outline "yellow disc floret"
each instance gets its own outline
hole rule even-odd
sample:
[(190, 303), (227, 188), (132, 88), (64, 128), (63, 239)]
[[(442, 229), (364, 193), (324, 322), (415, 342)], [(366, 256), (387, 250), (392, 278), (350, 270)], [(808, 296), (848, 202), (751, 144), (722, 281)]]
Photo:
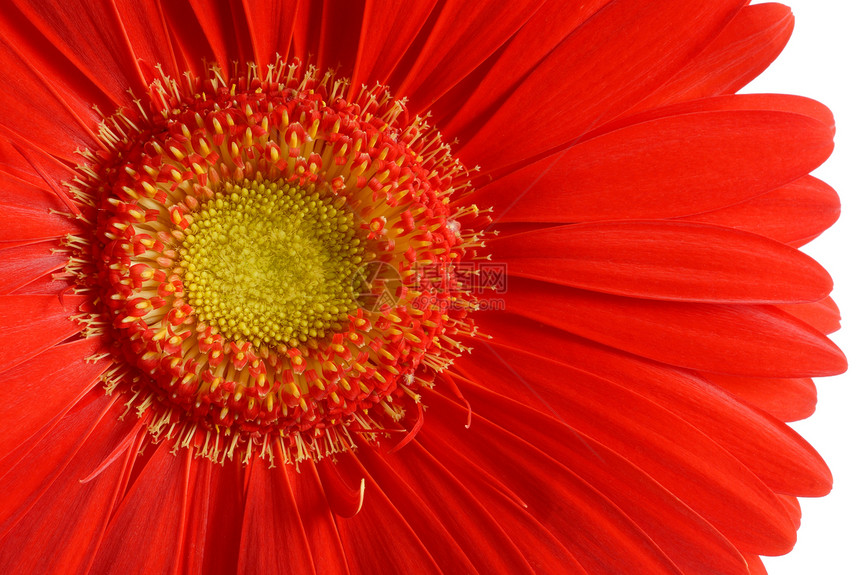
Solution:
[(201, 322), (210, 325), (228, 339), (253, 341), (254, 345), (283, 343), (293, 346), (341, 329), (348, 317), (356, 308), (351, 289), (352, 280), (363, 260), (361, 241), (357, 236), (353, 213), (346, 208), (344, 196), (322, 195), (311, 186), (307, 189), (278, 182), (245, 182), (236, 185), (228, 183), (193, 216), (180, 252), (188, 300)]

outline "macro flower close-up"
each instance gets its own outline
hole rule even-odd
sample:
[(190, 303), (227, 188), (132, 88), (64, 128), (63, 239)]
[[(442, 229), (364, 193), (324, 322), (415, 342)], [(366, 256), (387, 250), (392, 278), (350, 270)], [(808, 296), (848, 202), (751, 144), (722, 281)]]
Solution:
[(841, 203), (832, 187), (811, 174), (833, 151), (834, 117), (824, 105), (799, 95), (737, 94), (782, 52), (795, 23), (788, 6), (733, 0), (508, 0), (170, 0), (12, 0), (0, 8), (0, 210), (0, 574), (640, 574), (759, 575), (766, 572), (760, 556), (786, 555), (796, 542), (801, 498), (826, 496), (834, 481), (824, 460), (788, 423), (809, 417), (817, 405), (814, 378), (845, 372), (846, 357), (829, 338), (841, 323), (828, 272), (800, 249), (837, 221)]

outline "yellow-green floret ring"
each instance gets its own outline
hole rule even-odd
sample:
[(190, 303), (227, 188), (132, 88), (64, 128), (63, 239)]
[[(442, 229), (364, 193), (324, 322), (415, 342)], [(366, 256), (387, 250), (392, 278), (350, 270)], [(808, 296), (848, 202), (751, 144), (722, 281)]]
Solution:
[(252, 341), (256, 345), (281, 343), (293, 346), (338, 330), (356, 308), (351, 287), (353, 278), (364, 259), (362, 242), (356, 235), (355, 216), (345, 203), (345, 197), (278, 182), (245, 181), (237, 184), (227, 183), (191, 217), (180, 252), (188, 303), (192, 305), (201, 323), (210, 325), (228, 339)]

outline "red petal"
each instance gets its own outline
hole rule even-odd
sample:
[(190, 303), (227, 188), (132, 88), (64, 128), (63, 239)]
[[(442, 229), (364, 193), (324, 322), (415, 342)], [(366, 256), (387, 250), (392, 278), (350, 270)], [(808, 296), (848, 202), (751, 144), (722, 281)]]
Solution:
[[(32, 194), (31, 188), (38, 188), (40, 197), (48, 193), (60, 201), (57, 208), (67, 212), (72, 211), (70, 207), (71, 197), (67, 190), (61, 189), (60, 182), (72, 180), (78, 174), (68, 164), (47, 152), (17, 137), (13, 137), (12, 141), (5, 137), (0, 137), (0, 178), (2, 178), (4, 193), (0, 197), (0, 201), (9, 201), (17, 203), (15, 198), (20, 195)], [(33, 207), (34, 203), (47, 204), (46, 200), (39, 202), (36, 197), (21, 205)], [(7, 199), (7, 188), (12, 188), (11, 199)], [(68, 149), (61, 153), (71, 153)]]
[(828, 297), (817, 302), (805, 304), (793, 304), (777, 306), (781, 309), (806, 323), (825, 334), (829, 334), (839, 330), (841, 317), (840, 311), (831, 298)]
[[(522, 354), (510, 363), (486, 348), (476, 348), (472, 356), (459, 358), (458, 365), (469, 377), (503, 395), (528, 401), (534, 395), (539, 398), (544, 410), (548, 405), (552, 415), (580, 434), (601, 443), (644, 471), (714, 526), (739, 548), (778, 553), (787, 552), (795, 540), (794, 528), (774, 493), (752, 472), (707, 436), (669, 411), (647, 399), (612, 382), (570, 367)], [(485, 449), (484, 441), (478, 441), (478, 449)], [(527, 465), (521, 468), (530, 470), (535, 467)]]
[(411, 112), (418, 113), (425, 111), (432, 103), (486, 60), (524, 24), (538, 8), (540, 3), (518, 0), (507, 2), (503, 10), (493, 1), (452, 2), (444, 3), (437, 17), (432, 22), (432, 28), (427, 37), (420, 45), (420, 52), (413, 59), (405, 60), (402, 64), (407, 73), (405, 79), (391, 83), (397, 86), (395, 93), (397, 97), (409, 96)]
[(244, 501), (242, 467), (238, 461), (226, 461), (222, 466), (202, 459), (195, 459), (191, 469), (194, 488), (188, 499), (188, 519), (183, 564), (185, 569), (182, 573), (202, 575), (233, 575), (237, 574)]
[(726, 228), (667, 221), (633, 221), (573, 225), (548, 228), (501, 238), (489, 243), (495, 259), (505, 263), (508, 274), (591, 290), (627, 296), (680, 301), (769, 303), (818, 301), (831, 292), (832, 282), (827, 272), (810, 257), (780, 243), (757, 235)]
[(102, 574), (145, 575), (175, 573), (182, 556), (182, 542), (186, 522), (185, 511), (189, 495), (193, 492), (193, 485), (189, 485), (190, 467), (195, 463), (190, 450), (182, 449), (178, 455), (171, 453), (172, 441), (163, 441), (158, 447), (121, 503), (113, 516), (93, 562), (91, 572)]
[(505, 97), (554, 49), (569, 35), (607, 4), (610, 0), (589, 0), (585, 2), (571, 2), (567, 0), (548, 0), (542, 4), (535, 14), (530, 18), (509, 42), (499, 50), (500, 54), (486, 75), (471, 92), (465, 102), (461, 101), (451, 120), (444, 125), (443, 132), (452, 136), (464, 134), (467, 128), (471, 131), (499, 106)]
[[(383, 475), (395, 483), (389, 491), (397, 490), (396, 483), (410, 486), (430, 507), (457, 541), (470, 542), (469, 556), (479, 573), (503, 573), (507, 571), (526, 573), (532, 569), (521, 551), (521, 541), (510, 533), (506, 534), (504, 528), (494, 516), (495, 508), (487, 508), (476, 498), (474, 492), (457, 478), (444, 464), (432, 456), (418, 442), (412, 442), (395, 457), (385, 459), (379, 458), (377, 464), (388, 463), (391, 467), (391, 472)], [(445, 501), (446, 505), (438, 505), (439, 500)]]
[(84, 340), (53, 347), (24, 363), (3, 373), (3, 384), (0, 388), (0, 419), (3, 423), (4, 442), (0, 442), (0, 462), (14, 449), (39, 432), (42, 428), (53, 424), (98, 383), (98, 378), (110, 365), (110, 360), (92, 361), (87, 360), (97, 349), (97, 342)]
[[(4, 446), (4, 452), (16, 450), (11, 458), (2, 460), (0, 471), (4, 494), (0, 501), (0, 537), (6, 536), (27, 513), (43, 494), (48, 493), (53, 482), (70, 462), (75, 461), (75, 455), (104, 412), (113, 402), (105, 398), (104, 394), (91, 393), (81, 397), (77, 403), (58, 413), (53, 422), (51, 433), (30, 439), (25, 435), (21, 444)], [(14, 431), (14, 421), (8, 429)], [(7, 430), (4, 425), (4, 435)]]
[(299, 1), (293, 26), (291, 41), (291, 55), (304, 61), (310, 56), (318, 53), (320, 32), (322, 25), (322, 16), (323, 2), (305, 2)]
[(159, 3), (132, 1), (114, 2), (123, 35), (130, 51), (136, 60), (142, 76), (147, 83), (155, 70), (154, 65), (160, 65), (165, 73), (176, 79), (181, 78), (182, 73), (186, 71), (174, 51), (173, 42), (163, 6)]
[(799, 96), (779, 94), (740, 94), (719, 96), (683, 102), (628, 115), (625, 115), (590, 132), (582, 139), (589, 139), (634, 125), (682, 115), (719, 112), (755, 111), (778, 112), (803, 116), (816, 120), (827, 129), (832, 137), (835, 132), (834, 118), (831, 111), (821, 103), (811, 99)]
[[(493, 573), (504, 572), (504, 565), (510, 572), (529, 573), (530, 568), (515, 546), (498, 528), (484, 510), (476, 506), (460, 486), (448, 491), (431, 478), (412, 475), (418, 469), (404, 470), (400, 453), (389, 463), (373, 447), (362, 441), (357, 452), (362, 465), (374, 478), (380, 487), (403, 515), (445, 573)], [(428, 493), (428, 483), (440, 487), (443, 491)], [(482, 513), (485, 520), (475, 523)], [(438, 505), (439, 500), (446, 501), (445, 505)]]
[(722, 94), (734, 93), (756, 77), (772, 63), (784, 48), (793, 30), (794, 19), (789, 8), (780, 4), (768, 3), (744, 7), (710, 45), (669, 81), (636, 106), (635, 110), (643, 110), (676, 102), (692, 100)]
[(832, 148), (831, 128), (808, 116), (776, 111), (731, 110), (703, 112), (664, 117), (635, 124), (601, 135), (546, 158), (491, 183), (477, 192), (474, 199), (483, 204), (494, 205), (498, 214), (497, 221), (571, 222), (618, 219), (654, 219), (682, 216), (716, 209), (754, 197), (804, 176), (827, 158)]
[(808, 378), (785, 379), (771, 378), (758, 378), (731, 376), (711, 373), (707, 373), (702, 376), (709, 381), (721, 387), (751, 405), (766, 412), (783, 421), (794, 421), (806, 418), (814, 412), (817, 400), (817, 394), (814, 382)]
[(638, 524), (684, 573), (697, 573), (746, 574), (745, 564), (737, 549), (715, 528), (649, 476), (622, 457), (598, 443), (581, 436), (562, 422), (533, 410), (519, 402), (510, 400), (481, 387), (470, 385), (465, 391), (477, 414), (489, 420), (482, 428), (484, 432), (505, 436), (504, 430), (520, 438), (564, 465), (610, 499)]
[(0, 543), (0, 569), (4, 573), (85, 573), (99, 544), (103, 533), (118, 496), (117, 492), (124, 467), (121, 463), (110, 466), (94, 479), (85, 483), (80, 482), (129, 434), (135, 433), (139, 422), (138, 418), (117, 419), (126, 408), (122, 403), (100, 393), (91, 395), (90, 400), (83, 402), (59, 424), (43, 442), (35, 446), (33, 455), (3, 478), (4, 489), (3, 506), (16, 498), (16, 491), (35, 489), (26, 505), (29, 510)]
[(748, 564), (749, 570), (749, 575), (768, 575), (767, 571), (761, 559), (758, 555), (745, 554), (745, 558)]
[[(612, 502), (571, 471), (515, 436), (492, 426), (479, 417), (467, 431), (457, 427), (464, 417), (439, 395), (432, 391), (427, 394), (431, 399), (428, 403), (433, 414), (421, 432), (421, 443), (440, 460), (447, 462), (449, 451), (470, 461), (470, 465), (494, 477), (505, 484), (522, 498), (529, 514), (547, 527), (568, 549), (588, 573), (606, 575), (626, 572), (632, 564), (641, 574), (680, 573), (677, 568), (654, 543), (649, 536)], [(479, 498), (486, 486), (472, 483), (472, 490)], [(543, 553), (553, 553), (551, 545)]]
[(351, 0), (324, 0), (323, 7), (317, 58), (317, 66), (322, 69), (336, 69), (340, 75), (350, 76), (353, 71), (361, 33), (360, 22), (362, 22), (365, 8), (364, 3)]
[(55, 295), (2, 295), (0, 299), (0, 323), (4, 328), (0, 336), (0, 372), (4, 372), (28, 360), (80, 331), (80, 326), (69, 317), (77, 312), (78, 306), (87, 299), (81, 296), (66, 295), (62, 304)]
[(346, 557), (350, 559), (350, 564), (370, 573), (411, 573), (442, 574), (440, 567), (404, 516), (360, 465), (354, 453), (348, 452), (338, 457), (337, 464), (343, 474), (358, 479), (364, 477), (366, 481), (365, 500), (360, 512), (352, 518), (335, 517)]
[(672, 365), (714, 372), (771, 377), (801, 377), (831, 375), (844, 371), (847, 362), (841, 351), (822, 334), (778, 309), (768, 306), (661, 302), (601, 294), (516, 278), (509, 278), (509, 293), (504, 297), (507, 310), (607, 345)]
[(739, 401), (732, 395), (694, 375), (607, 349), (532, 322), (514, 321), (497, 316), (486, 325), (493, 335), (492, 345), (512, 364), (516, 366), (522, 354), (526, 353), (561, 363), (611, 381), (649, 399), (694, 426), (737, 458), (774, 491), (804, 496), (822, 496), (831, 490), (832, 477), (825, 463), (814, 449), (789, 427)]
[(179, 66), (190, 71), (197, 76), (205, 76), (209, 72), (208, 67), (215, 63), (221, 63), (213, 48), (210, 44), (206, 34), (191, 5), (187, 2), (170, 2), (160, 3), (159, 7), (167, 24), (171, 36), (174, 55)]
[(297, 9), (299, 5), (299, 0), (243, 0), (244, 13), (247, 20), (256, 63), (262, 69), (273, 62), (276, 54), (286, 56), (289, 50)]
[[(20, 245), (47, 239), (53, 239), (62, 237), (67, 234), (78, 232), (77, 228), (69, 218), (49, 211), (53, 204), (57, 210), (62, 208), (55, 196), (41, 190), (36, 190), (31, 194), (27, 194), (31, 201), (31, 205), (19, 205), (14, 197), (15, 191), (7, 187), (0, 198), (0, 207), (3, 211), (4, 222), (0, 230), (0, 246), (6, 245)], [(0, 176), (0, 182), (9, 180)]]
[(324, 459), (316, 463), (315, 467), (320, 481), (320, 485), (322, 489), (332, 513), (338, 516), (346, 518), (354, 517), (361, 509), (364, 501), (365, 485), (363, 480), (355, 481), (353, 485), (349, 484), (352, 478), (345, 478), (342, 474), (343, 469), (339, 467), (329, 460)]
[(242, 531), (238, 572), (250, 575), (268, 575), (278, 573), (288, 573), (298, 575), (314, 575), (315, 569), (307, 538), (283, 462), (278, 461), (273, 469), (268, 469), (268, 463), (254, 458), (249, 471), (250, 477), (248, 486)]
[(298, 512), (301, 518), (315, 565), (317, 575), (339, 575), (350, 572), (342, 543), (315, 465), (303, 465), (300, 472), (287, 474), (294, 494)]
[(98, 148), (96, 137), (90, 130), (90, 126), (94, 125), (98, 116), (90, 107), (94, 102), (88, 102), (85, 107), (81, 101), (85, 96), (76, 91), (84, 92), (85, 88), (79, 87), (80, 81), (70, 74), (68, 78), (60, 74), (56, 80), (50, 74), (52, 70), (39, 53), (32, 54), (23, 52), (30, 46), (26, 44), (7, 44), (7, 30), (16, 35), (15, 28), (26, 25), (6, 21), (0, 18), (4, 41), (0, 42), (0, 65), (4, 71), (4, 88), (0, 93), (0, 104), (4, 113), (0, 116), (0, 126), (17, 135), (15, 139), (22, 138), (32, 141), (37, 147), (73, 163), (79, 160), (74, 154), (75, 148)]
[(779, 498), (788, 513), (792, 518), (796, 529), (799, 529), (801, 522), (801, 509), (799, 501), (797, 497), (785, 495), (779, 495)]
[[(659, 366), (632, 356), (613, 351), (598, 344), (576, 338), (524, 318), (488, 313), (481, 316), (481, 329), (493, 335), (493, 344), (526, 351), (550, 359), (564, 358), (565, 363), (615, 381), (638, 381), (648, 373), (661, 370)], [(701, 376), (708, 381), (723, 388), (747, 403), (770, 414), (783, 421), (792, 421), (805, 418), (814, 412), (816, 401), (816, 389), (811, 379), (756, 378), (707, 373)], [(638, 365), (641, 371), (630, 371)]]
[(44, 275), (58, 270), (65, 266), (68, 261), (68, 256), (61, 253), (51, 252), (58, 247), (56, 242), (41, 242), (3, 249), (0, 243), (0, 295), (6, 295)]
[(418, 0), (408, 3), (392, 3), (382, 0), (367, 0), (364, 11), (351, 88), (353, 94), (363, 84), (372, 86), (377, 82), (385, 83), (394, 69), (416, 37), (437, 3), (437, 0)]
[[(513, 496), (511, 491), (493, 475), (494, 469), (484, 470), (455, 449), (446, 451), (446, 445), (423, 445), (421, 435), (402, 451), (419, 448), (437, 461), (454, 477), (485, 507), (492, 512), (493, 518), (516, 543), (531, 565), (538, 567), (548, 573), (563, 573), (573, 575), (585, 575), (586, 572), (564, 543), (544, 524), (545, 518), (531, 513), (527, 505), (519, 499)], [(467, 413), (459, 413), (459, 421), (454, 420), (457, 428), (468, 418)], [(436, 453), (430, 453), (435, 449)]]
[(188, 0), (199, 23), (216, 57), (218, 63), (223, 70), (233, 70), (232, 63), (237, 61), (243, 64), (251, 60), (253, 55), (253, 50), (250, 36), (246, 35), (248, 28), (245, 18), (245, 13), (240, 0), (223, 1), (219, 0)]
[(50, 276), (46, 275), (35, 280), (16, 290), (13, 294), (20, 295), (40, 295), (51, 294), (59, 298), (62, 293), (63, 297), (68, 291), (69, 284), (67, 281), (55, 280)]
[(681, 0), (642, 2), (638, 0), (616, 0), (590, 18), (545, 59), (502, 104), (500, 108), (462, 149), (459, 156), (468, 165), (479, 165), (491, 172), (567, 143), (622, 113), (671, 77), (708, 44), (728, 23), (744, 3), (737, 0), (702, 3), (692, 3)]
[(835, 191), (827, 184), (811, 176), (805, 176), (787, 185), (743, 202), (712, 211), (685, 217), (683, 219), (746, 230), (788, 244), (801, 245), (806, 243), (828, 228), (838, 219), (840, 212), (840, 201)]
[(23, 0), (13, 0), (16, 6), (50, 42), (98, 87), (117, 104), (129, 103), (131, 96), (126, 92), (130, 88), (142, 90), (146, 79), (142, 76), (124, 34), (111, 0), (65, 0), (61, 2), (36, 3)]

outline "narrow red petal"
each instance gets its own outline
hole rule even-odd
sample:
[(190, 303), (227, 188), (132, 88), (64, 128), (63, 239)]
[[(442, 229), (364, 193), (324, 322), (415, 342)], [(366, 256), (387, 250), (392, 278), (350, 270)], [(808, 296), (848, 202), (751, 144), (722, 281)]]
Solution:
[(362, 31), (360, 24), (363, 20), (363, 15), (366, 8), (363, 2), (356, 2), (352, 0), (324, 0), (317, 57), (317, 66), (322, 69), (332, 69), (337, 70), (339, 75), (349, 77), (354, 70), (356, 55)]
[(779, 497), (789, 515), (790, 515), (794, 523), (796, 529), (799, 529), (801, 522), (801, 518), (802, 512), (798, 498), (793, 496), (785, 495), (779, 495)]
[(6, 295), (44, 275), (58, 270), (64, 267), (68, 261), (68, 257), (61, 253), (55, 253), (57, 246), (56, 242), (41, 242), (4, 249), (0, 242), (0, 295)]
[[(755, 549), (764, 552), (785, 553), (793, 546), (796, 531), (773, 492), (754, 474), (733, 456), (696, 428), (648, 399), (613, 382), (576, 369), (532, 356), (522, 355), (509, 362), (493, 351), (476, 348), (472, 356), (460, 358), (459, 367), (471, 380), (479, 382), (500, 394), (533, 402), (532, 395), (539, 398), (541, 410), (564, 422), (577, 433), (601, 443), (644, 471), (719, 530), (739, 549)], [(476, 448), (484, 449), (483, 441)]]
[(303, 466), (300, 473), (288, 473), (288, 478), (303, 525), (314, 562), (317, 575), (339, 575), (349, 572), (348, 563), (338, 531), (315, 466)]
[(767, 571), (761, 559), (758, 555), (745, 554), (745, 558), (748, 564), (749, 572), (750, 575), (768, 575)]
[[(488, 518), (476, 525), (474, 516), (470, 518), (462, 517), (473, 504), (467, 499), (461, 489), (456, 489), (447, 496), (445, 490), (431, 494), (427, 493), (428, 483), (435, 484), (433, 479), (423, 477), (415, 484), (415, 475), (404, 475), (406, 471), (401, 464), (399, 452), (390, 464), (382, 455), (363, 440), (356, 453), (362, 465), (374, 478), (386, 495), (405, 517), (445, 573), (485, 573), (502, 572), (498, 566), (507, 564), (511, 572), (530, 573), (530, 568), (513, 544), (503, 535), (494, 530), (492, 520)], [(478, 557), (489, 552), (496, 557)], [(495, 541), (501, 549), (493, 552), (496, 547), (490, 541)], [(446, 505), (438, 506), (439, 499), (446, 501)]]
[(221, 465), (197, 458), (190, 471), (195, 475), (192, 481), (194, 488), (187, 501), (188, 515), (185, 546), (186, 552), (183, 557), (184, 573), (200, 575), (233, 575), (237, 574), (244, 500), (242, 476), (242, 467), (238, 461), (227, 461)]
[(768, 306), (661, 302), (601, 294), (511, 277), (505, 300), (506, 310), (632, 353), (673, 365), (714, 372), (771, 377), (801, 377), (831, 375), (845, 371), (846, 361), (841, 351), (821, 333), (778, 309)]
[(122, 501), (112, 518), (91, 567), (91, 572), (107, 575), (149, 575), (174, 573), (182, 557), (182, 546), (185, 518), (186, 501), (193, 489), (189, 484), (190, 466), (194, 464), (191, 450), (182, 450), (177, 454), (171, 453), (173, 442), (165, 441), (160, 444)]
[(733, 455), (753, 472), (769, 487), (777, 492), (803, 496), (821, 496), (829, 492), (832, 485), (832, 477), (825, 463), (815, 450), (789, 427), (740, 401), (717, 385), (712, 385), (693, 374), (639, 359), (601, 347), (535, 323), (509, 319), (488, 323), (486, 329), (494, 328), (493, 347), (499, 346), (497, 353), (515, 366), (524, 353), (558, 362), (611, 381), (658, 404), (695, 427)]
[(81, 397), (78, 402), (64, 410), (56, 417), (51, 433), (35, 438), (22, 440), (22, 445), (8, 446), (4, 451), (16, 450), (12, 457), (1, 461), (0, 476), (4, 482), (4, 496), (0, 500), (0, 537), (5, 536), (28, 512), (44, 493), (49, 492), (53, 482), (74, 459), (75, 455), (103, 413), (113, 402), (105, 398), (104, 394), (90, 393)]
[(474, 198), (478, 203), (495, 206), (498, 221), (574, 222), (619, 219), (655, 219), (688, 215), (716, 209), (754, 197), (804, 176), (827, 158), (832, 150), (831, 128), (810, 116), (777, 111), (727, 110), (672, 115), (638, 123), (606, 133), (548, 157), (493, 182), (478, 191)]
[[(44, 68), (38, 53), (34, 54), (23, 53), (28, 44), (9, 44), (5, 39), (0, 42), (0, 64), (5, 72), (5, 88), (0, 94), (0, 105), (4, 111), (0, 119), (0, 126), (20, 138), (30, 140), (34, 145), (68, 161), (77, 161), (74, 152), (76, 148), (97, 148), (95, 135), (89, 130), (95, 124), (98, 116), (91, 108), (92, 100), (85, 107), (81, 101), (86, 97), (78, 94), (74, 78), (64, 82), (60, 79), (55, 81)], [(0, 17), (0, 24), (4, 30), (17, 28), (17, 23), (5, 22)]]
[(253, 60), (253, 49), (243, 8), (240, 0), (188, 0), (201, 27), (216, 57), (218, 63), (223, 70), (232, 70), (234, 60), (243, 63)]
[(677, 102), (736, 92), (768, 67), (782, 51), (791, 35), (794, 25), (794, 19), (788, 7), (773, 3), (745, 6), (712, 43), (677, 74), (647, 98), (638, 104), (635, 109), (642, 110)]
[(51, 43), (112, 100), (117, 104), (130, 103), (130, 96), (127, 91), (130, 87), (142, 90), (145, 86), (134, 56), (130, 50), (112, 2), (108, 0), (89, 1), (83, 0), (67, 0), (63, 2), (35, 3), (22, 0), (12, 0), (16, 6)]
[(840, 329), (841, 325), (841, 314), (832, 299), (828, 297), (817, 302), (804, 304), (790, 304), (778, 306), (781, 309), (806, 323), (825, 334), (830, 334)]
[[(706, 46), (728, 23), (745, 2), (738, 0), (724, 0), (705, 4), (674, 0), (643, 2), (636, 0), (618, 0), (609, 4), (581, 26), (541, 63), (501, 105), (499, 109), (461, 150), (460, 157), (468, 165), (479, 165), (491, 172), (570, 142), (587, 132), (621, 114), (670, 78)], [(541, 138), (530, 137), (538, 129)], [(619, 31), (608, 35), (607, 30)]]
[[(0, 176), (3, 182), (4, 195), (0, 196), (0, 201), (6, 201), (8, 192), (5, 188), (12, 188), (12, 203), (18, 203), (14, 198), (22, 194), (32, 193), (24, 190), (35, 188), (53, 195), (60, 201), (57, 208), (66, 212), (73, 211), (68, 207), (71, 200), (70, 192), (62, 188), (60, 182), (72, 180), (78, 173), (60, 157), (72, 153), (66, 150), (57, 157), (22, 138), (12, 135), (7, 137), (0, 137)], [(45, 207), (54, 207), (44, 200)], [(32, 206), (35, 200), (31, 199), (28, 205)]]
[[(426, 444), (420, 434), (415, 441), (415, 446), (443, 465), (448, 474), (456, 478), (483, 506), (492, 511), (493, 518), (516, 543), (531, 565), (548, 573), (563, 573), (573, 575), (586, 575), (585, 570), (564, 541), (559, 539), (560, 533), (549, 530), (553, 527), (551, 520), (546, 522), (546, 517), (531, 513), (529, 507), (518, 498), (512, 496), (512, 492), (494, 475), (495, 469), (484, 469), (456, 450), (447, 450), (445, 445), (434, 445), (431, 438)], [(466, 412), (459, 412), (455, 425), (458, 430), (468, 416)], [(404, 451), (412, 449), (411, 443)], [(553, 549), (550, 554), (546, 549)]]
[(730, 376), (721, 374), (707, 373), (702, 376), (709, 381), (721, 387), (747, 403), (770, 414), (781, 421), (795, 421), (811, 416), (815, 409), (817, 400), (816, 388), (812, 379), (806, 378), (785, 379), (775, 378), (759, 378)]
[(803, 245), (827, 229), (838, 219), (840, 212), (840, 200), (835, 191), (827, 184), (811, 176), (806, 176), (786, 185), (746, 201), (713, 211), (687, 216), (683, 219), (746, 230), (795, 246)]
[(298, 575), (314, 575), (315, 569), (307, 538), (291, 487), (287, 478), (287, 471), (283, 462), (278, 461), (272, 469), (268, 469), (268, 463), (256, 458), (251, 465), (242, 530), (238, 572), (250, 575), (267, 575), (277, 573), (288, 573)]
[(505, 263), (508, 274), (617, 295), (677, 301), (771, 303), (818, 301), (832, 291), (832, 281), (826, 271), (809, 256), (775, 241), (753, 234), (727, 228), (668, 221), (631, 221), (627, 222), (606, 222), (554, 227), (501, 238), (489, 242), (494, 258)]
[(315, 468), (317, 472), (321, 487), (328, 503), (331, 512), (335, 515), (346, 518), (354, 517), (359, 512), (363, 505), (365, 484), (360, 480), (356, 481), (354, 477), (344, 477), (342, 468), (335, 465), (333, 461), (324, 459), (316, 463)]
[(69, 317), (78, 312), (78, 308), (85, 300), (84, 296), (67, 295), (61, 304), (58, 297), (49, 295), (2, 295), (0, 299), (0, 323), (4, 328), (0, 335), (0, 372), (4, 372), (34, 357), (80, 331), (81, 327)]
[(607, 4), (610, 0), (592, 0), (574, 3), (567, 0), (549, 0), (544, 3), (507, 44), (500, 49), (500, 54), (486, 75), (471, 92), (466, 100), (460, 102), (452, 119), (444, 124), (443, 132), (454, 137), (465, 133), (467, 129), (471, 131), (499, 106), (505, 97), (554, 49), (569, 35)]
[(566, 466), (615, 503), (638, 525), (643, 528), (659, 547), (685, 573), (715, 573), (745, 575), (745, 564), (737, 549), (715, 528), (652, 478), (625, 459), (602, 445), (579, 434), (561, 421), (538, 412), (517, 401), (503, 397), (484, 387), (471, 384), (464, 390), (478, 417), (487, 419), (483, 426), (484, 432), (506, 437), (508, 431)]
[[(436, 412), (422, 430), (422, 444), (444, 462), (448, 457), (440, 454), (450, 450), (471, 461), (471, 465), (493, 476), (508, 486), (524, 500), (529, 513), (549, 528), (563, 543), (589, 574), (602, 575), (625, 572), (631, 565), (636, 565), (637, 571), (644, 574), (681, 573), (641, 527), (637, 525), (612, 502), (570, 470), (513, 435), (494, 428), (483, 419), (476, 419), (467, 431), (456, 425), (463, 417), (456, 407), (432, 391), (428, 395), (430, 409)], [(473, 491), (480, 497), (481, 485), (473, 485)]]
[(582, 140), (587, 140), (635, 125), (682, 115), (727, 112), (779, 112), (801, 116), (815, 120), (826, 129), (832, 139), (835, 132), (835, 124), (833, 114), (826, 106), (815, 100), (799, 96), (780, 94), (735, 94), (685, 101), (636, 113), (626, 114), (613, 121), (603, 125), (585, 135)]
[[(361, 34), (356, 55), (355, 69), (352, 76), (351, 90), (353, 94), (363, 85), (373, 86), (377, 82), (385, 83), (408, 48), (413, 42), (437, 3), (437, 0), (422, 0), (408, 3), (392, 4), (383, 0), (368, 0), (365, 6), (361, 28)], [(385, 30), (386, 34), (381, 34), (379, 30)]]
[[(4, 573), (84, 573), (91, 561), (117, 500), (120, 479), (125, 466), (116, 462), (87, 484), (80, 481), (91, 473), (94, 466), (111, 452), (128, 434), (136, 432), (139, 421), (135, 418), (117, 421), (125, 408), (122, 402), (101, 394), (93, 394), (89, 402), (83, 403), (67, 416), (41, 444), (37, 445), (33, 455), (14, 469), (13, 473), (20, 471), (23, 475), (4, 477), (4, 506), (15, 498), (14, 492), (24, 488), (36, 488), (26, 513), (7, 536), (0, 540), (0, 570)], [(67, 438), (75, 447), (64, 452)]]
[(144, 80), (150, 80), (154, 73), (156, 65), (160, 65), (164, 72), (174, 78), (180, 78), (185, 71), (174, 50), (173, 41), (163, 6), (159, 3), (132, 1), (125, 0), (114, 2), (122, 34), (130, 52), (133, 56)]
[[(471, 560), (479, 573), (503, 573), (507, 570), (518, 573), (529, 573), (533, 568), (522, 554), (521, 541), (510, 533), (505, 533), (503, 526), (499, 524), (493, 514), (495, 510), (483, 506), (473, 492), (445, 467), (444, 463), (434, 458), (418, 442), (412, 442), (395, 457), (381, 460), (377, 464), (386, 463), (392, 468), (391, 481), (410, 486), (431, 508), (459, 543), (469, 542), (467, 549)], [(437, 505), (440, 499), (446, 501), (446, 505)]]
[(69, 284), (67, 281), (53, 279), (50, 274), (42, 276), (23, 286), (15, 290), (14, 294), (19, 295), (42, 295), (51, 294), (59, 298), (62, 293), (63, 297), (68, 292)]
[(481, 1), (445, 3), (432, 23), (432, 29), (421, 45), (421, 50), (412, 60), (402, 62), (407, 71), (404, 79), (391, 84), (397, 86), (395, 93), (397, 97), (409, 97), (411, 111), (418, 113), (425, 111), (432, 103), (487, 59), (515, 33), (534, 13), (542, 3), (516, 0), (507, 3), (503, 10), (494, 2)]
[(0, 443), (0, 461), (19, 445), (23, 444), (43, 427), (51, 425), (100, 382), (98, 377), (111, 365), (109, 360), (92, 361), (87, 359), (99, 348), (97, 342), (83, 340), (53, 347), (31, 359), (3, 373), (3, 384), (0, 388), (0, 418), (4, 423), (4, 441)]
[(208, 67), (215, 63), (221, 64), (220, 58), (227, 55), (218, 53), (210, 43), (202, 24), (198, 19), (191, 5), (187, 1), (159, 3), (172, 40), (173, 50), (179, 66), (190, 71), (197, 76), (204, 76), (209, 72)]
[(290, 48), (291, 55), (304, 61), (311, 55), (318, 54), (320, 31), (323, 24), (321, 20), (322, 16), (323, 2), (312, 2), (300, 1), (297, 8), (292, 33)]
[(275, 54), (286, 56), (289, 51), (297, 8), (299, 4), (299, 0), (243, 0), (243, 5), (253, 48), (256, 63), (262, 69), (274, 62)]
[(345, 475), (355, 478), (365, 478), (366, 486), (364, 503), (359, 513), (350, 518), (334, 517), (342, 540), (345, 554), (352, 565), (372, 573), (414, 573), (439, 574), (443, 573), (436, 561), (404, 516), (379, 487), (373, 478), (368, 476), (352, 452), (339, 456), (337, 464)]

